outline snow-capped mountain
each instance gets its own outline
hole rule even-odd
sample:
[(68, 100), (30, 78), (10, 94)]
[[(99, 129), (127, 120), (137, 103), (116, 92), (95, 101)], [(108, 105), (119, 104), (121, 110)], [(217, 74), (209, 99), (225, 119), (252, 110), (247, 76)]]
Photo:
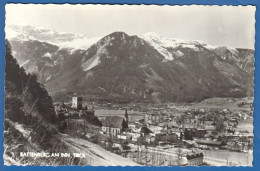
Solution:
[(173, 60), (176, 58), (183, 56), (183, 54), (182, 52), (177, 50), (173, 52), (170, 51), (170, 49), (174, 49), (180, 47), (185, 47), (190, 48), (196, 51), (199, 51), (199, 47), (198, 49), (197, 45), (207, 45), (203, 43), (198, 41), (187, 41), (178, 39), (170, 38), (166, 38), (153, 32), (149, 32), (140, 36), (140, 38), (144, 39), (145, 40), (152, 46), (161, 54), (165, 57), (165, 61), (169, 60)]
[[(198, 52), (202, 51), (202, 49), (206, 49), (214, 52), (224, 60), (230, 62), (232, 62), (239, 67), (239, 68), (244, 69), (245, 66), (249, 65), (253, 65), (254, 61), (254, 57), (253, 50), (242, 49), (238, 49), (230, 47), (224, 46), (217, 46), (208, 44), (202, 41), (186, 40), (182, 40), (174, 38), (166, 38), (153, 32), (149, 32), (140, 36), (139, 37), (143, 39), (149, 43), (152, 46), (163, 56), (164, 56), (164, 61), (171, 61), (178, 58), (183, 56), (184, 55), (180, 48), (188, 48)], [(251, 51), (251, 55), (245, 55), (248, 57), (244, 58), (239, 54), (244, 53), (244, 51)], [(254, 69), (254, 67), (252, 67), (251, 71), (247, 70), (251, 73)]]
[(6, 30), (6, 35), (7, 39), (17, 41), (23, 41), (36, 40), (42, 42), (44, 42), (58, 46), (60, 48), (81, 49), (87, 49), (93, 44), (97, 42), (101, 37), (94, 37), (90, 38), (87, 36), (82, 34), (76, 33), (58, 32), (54, 30), (41, 27), (39, 27), (28, 25), (8, 25), (5, 30)]
[[(76, 92), (94, 99), (110, 101), (126, 101), (169, 102), (190, 102), (202, 100), (211, 97), (243, 97), (253, 95), (253, 91), (254, 51), (247, 49), (236, 49), (224, 46), (222, 47), (212, 46), (200, 41), (189, 41), (170, 38), (165, 38), (154, 33), (149, 33), (139, 36), (131, 36), (123, 32), (115, 32), (89, 44), (90, 40), (79, 42), (85, 37), (76, 33), (63, 38), (54, 38), (44, 41), (41, 37), (47, 37), (46, 35), (61, 35), (64, 33), (55, 33), (44, 31), (38, 31), (38, 34), (42, 34), (46, 36), (36, 35), (27, 39), (18, 39), (20, 34), (17, 34), (10, 39), (14, 55), (20, 64), (24, 67), (27, 72), (33, 72), (37, 74), (40, 82), (45, 85), (54, 98), (65, 97), (72, 93)], [(70, 50), (65, 48), (61, 48), (59, 44), (64, 43), (70, 40), (78, 41), (81, 47), (89, 47)]]
[(153, 32), (149, 32), (139, 36), (141, 38), (147, 41), (151, 45), (157, 49), (157, 48), (160, 49), (160, 47), (167, 48), (176, 48), (181, 47), (186, 48), (190, 48), (196, 51), (197, 51), (201, 50), (198, 48), (202, 47), (206, 48), (210, 50), (215, 50), (219, 48), (225, 48), (228, 50), (234, 52), (232, 53), (236, 53), (238, 51), (234, 48), (225, 46), (218, 47), (220, 46), (211, 45), (206, 43), (206, 42), (195, 40), (184, 40), (173, 38), (166, 38)]

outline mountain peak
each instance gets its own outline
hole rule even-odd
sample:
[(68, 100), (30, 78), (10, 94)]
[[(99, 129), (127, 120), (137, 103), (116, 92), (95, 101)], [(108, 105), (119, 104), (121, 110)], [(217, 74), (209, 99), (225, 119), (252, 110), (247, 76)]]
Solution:
[(124, 32), (120, 31), (115, 31), (117, 32), (114, 32), (106, 36), (105, 37), (106, 40), (107, 38), (112, 40), (115, 39), (119, 38), (121, 39), (125, 39), (125, 38), (130, 36)]
[(154, 32), (148, 32), (142, 35), (142, 36), (146, 37), (157, 38), (162, 38), (162, 36)]
[(126, 41), (130, 40), (131, 37), (134, 37), (132, 36), (130, 36), (124, 32), (119, 31), (115, 31), (117, 32), (114, 32), (102, 38), (102, 39), (98, 42), (102, 44), (111, 42), (112, 41), (117, 41), (128, 42)]
[(129, 35), (124, 32), (120, 31), (115, 31), (117, 32), (114, 32), (108, 35), (127, 35), (127, 36)]

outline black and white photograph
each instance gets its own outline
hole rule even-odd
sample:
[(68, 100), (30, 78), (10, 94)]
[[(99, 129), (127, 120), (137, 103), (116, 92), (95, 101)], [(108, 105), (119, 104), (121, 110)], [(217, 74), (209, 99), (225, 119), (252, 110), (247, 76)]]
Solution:
[(156, 5), (52, 4), (6, 4), (5, 35), (6, 41), (5, 70), (4, 165), (61, 166), (73, 165), (88, 166), (252, 166), (253, 158), (253, 121), (255, 41), (255, 6), (179, 5)]

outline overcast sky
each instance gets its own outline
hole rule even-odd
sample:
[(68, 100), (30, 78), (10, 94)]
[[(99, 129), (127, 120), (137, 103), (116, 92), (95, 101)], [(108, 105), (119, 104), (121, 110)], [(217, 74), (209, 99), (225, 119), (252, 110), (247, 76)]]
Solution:
[(54, 5), (12, 4), (6, 5), (6, 25), (19, 23), (40, 26), (53, 29), (59, 31), (81, 33), (91, 37), (107, 35), (115, 31), (123, 31), (131, 35), (139, 35), (148, 32), (154, 32), (162, 36), (190, 40), (201, 40), (213, 45), (225, 45), (233, 47), (246, 48), (254, 49), (255, 19), (255, 6), (249, 6), (170, 6), (140, 5), (142, 6), (128, 5)]

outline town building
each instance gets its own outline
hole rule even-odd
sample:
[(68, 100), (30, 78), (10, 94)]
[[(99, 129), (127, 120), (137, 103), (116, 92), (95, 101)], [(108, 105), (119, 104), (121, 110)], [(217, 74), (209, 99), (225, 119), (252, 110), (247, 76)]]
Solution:
[(111, 135), (112, 136), (117, 136), (117, 135), (122, 133), (124, 130), (128, 129), (128, 125), (126, 119), (122, 117), (116, 116), (110, 116), (106, 117), (102, 127), (102, 131), (106, 133)]
[(203, 157), (204, 157), (203, 153), (194, 153), (192, 154), (187, 154), (186, 159), (187, 157), (188, 165), (189, 166), (199, 166), (203, 164)]
[(159, 114), (145, 114), (144, 121), (147, 123), (157, 123), (161, 122), (162, 118)]
[(163, 129), (163, 127), (154, 125), (149, 125), (148, 127), (152, 132), (157, 133), (161, 133), (161, 132)]
[(195, 134), (197, 138), (204, 138), (207, 133), (207, 130), (203, 129), (197, 129), (196, 131), (195, 129)]
[(198, 129), (194, 128), (185, 128), (184, 131), (184, 139), (187, 140), (192, 140), (194, 136), (195, 138), (196, 135), (196, 130)]
[(168, 122), (164, 123), (164, 126), (168, 128), (166, 129), (173, 128), (180, 128), (180, 126), (177, 122), (173, 121)]
[(155, 137), (156, 141), (159, 141), (167, 143), (174, 143), (178, 141), (179, 136), (177, 134), (173, 133), (169, 134), (170, 133), (162, 133), (160, 134), (156, 134)]
[(196, 140), (196, 143), (200, 145), (204, 145), (218, 147), (225, 145), (226, 145), (226, 143), (222, 141), (217, 141), (209, 140), (199, 139), (201, 140)]

